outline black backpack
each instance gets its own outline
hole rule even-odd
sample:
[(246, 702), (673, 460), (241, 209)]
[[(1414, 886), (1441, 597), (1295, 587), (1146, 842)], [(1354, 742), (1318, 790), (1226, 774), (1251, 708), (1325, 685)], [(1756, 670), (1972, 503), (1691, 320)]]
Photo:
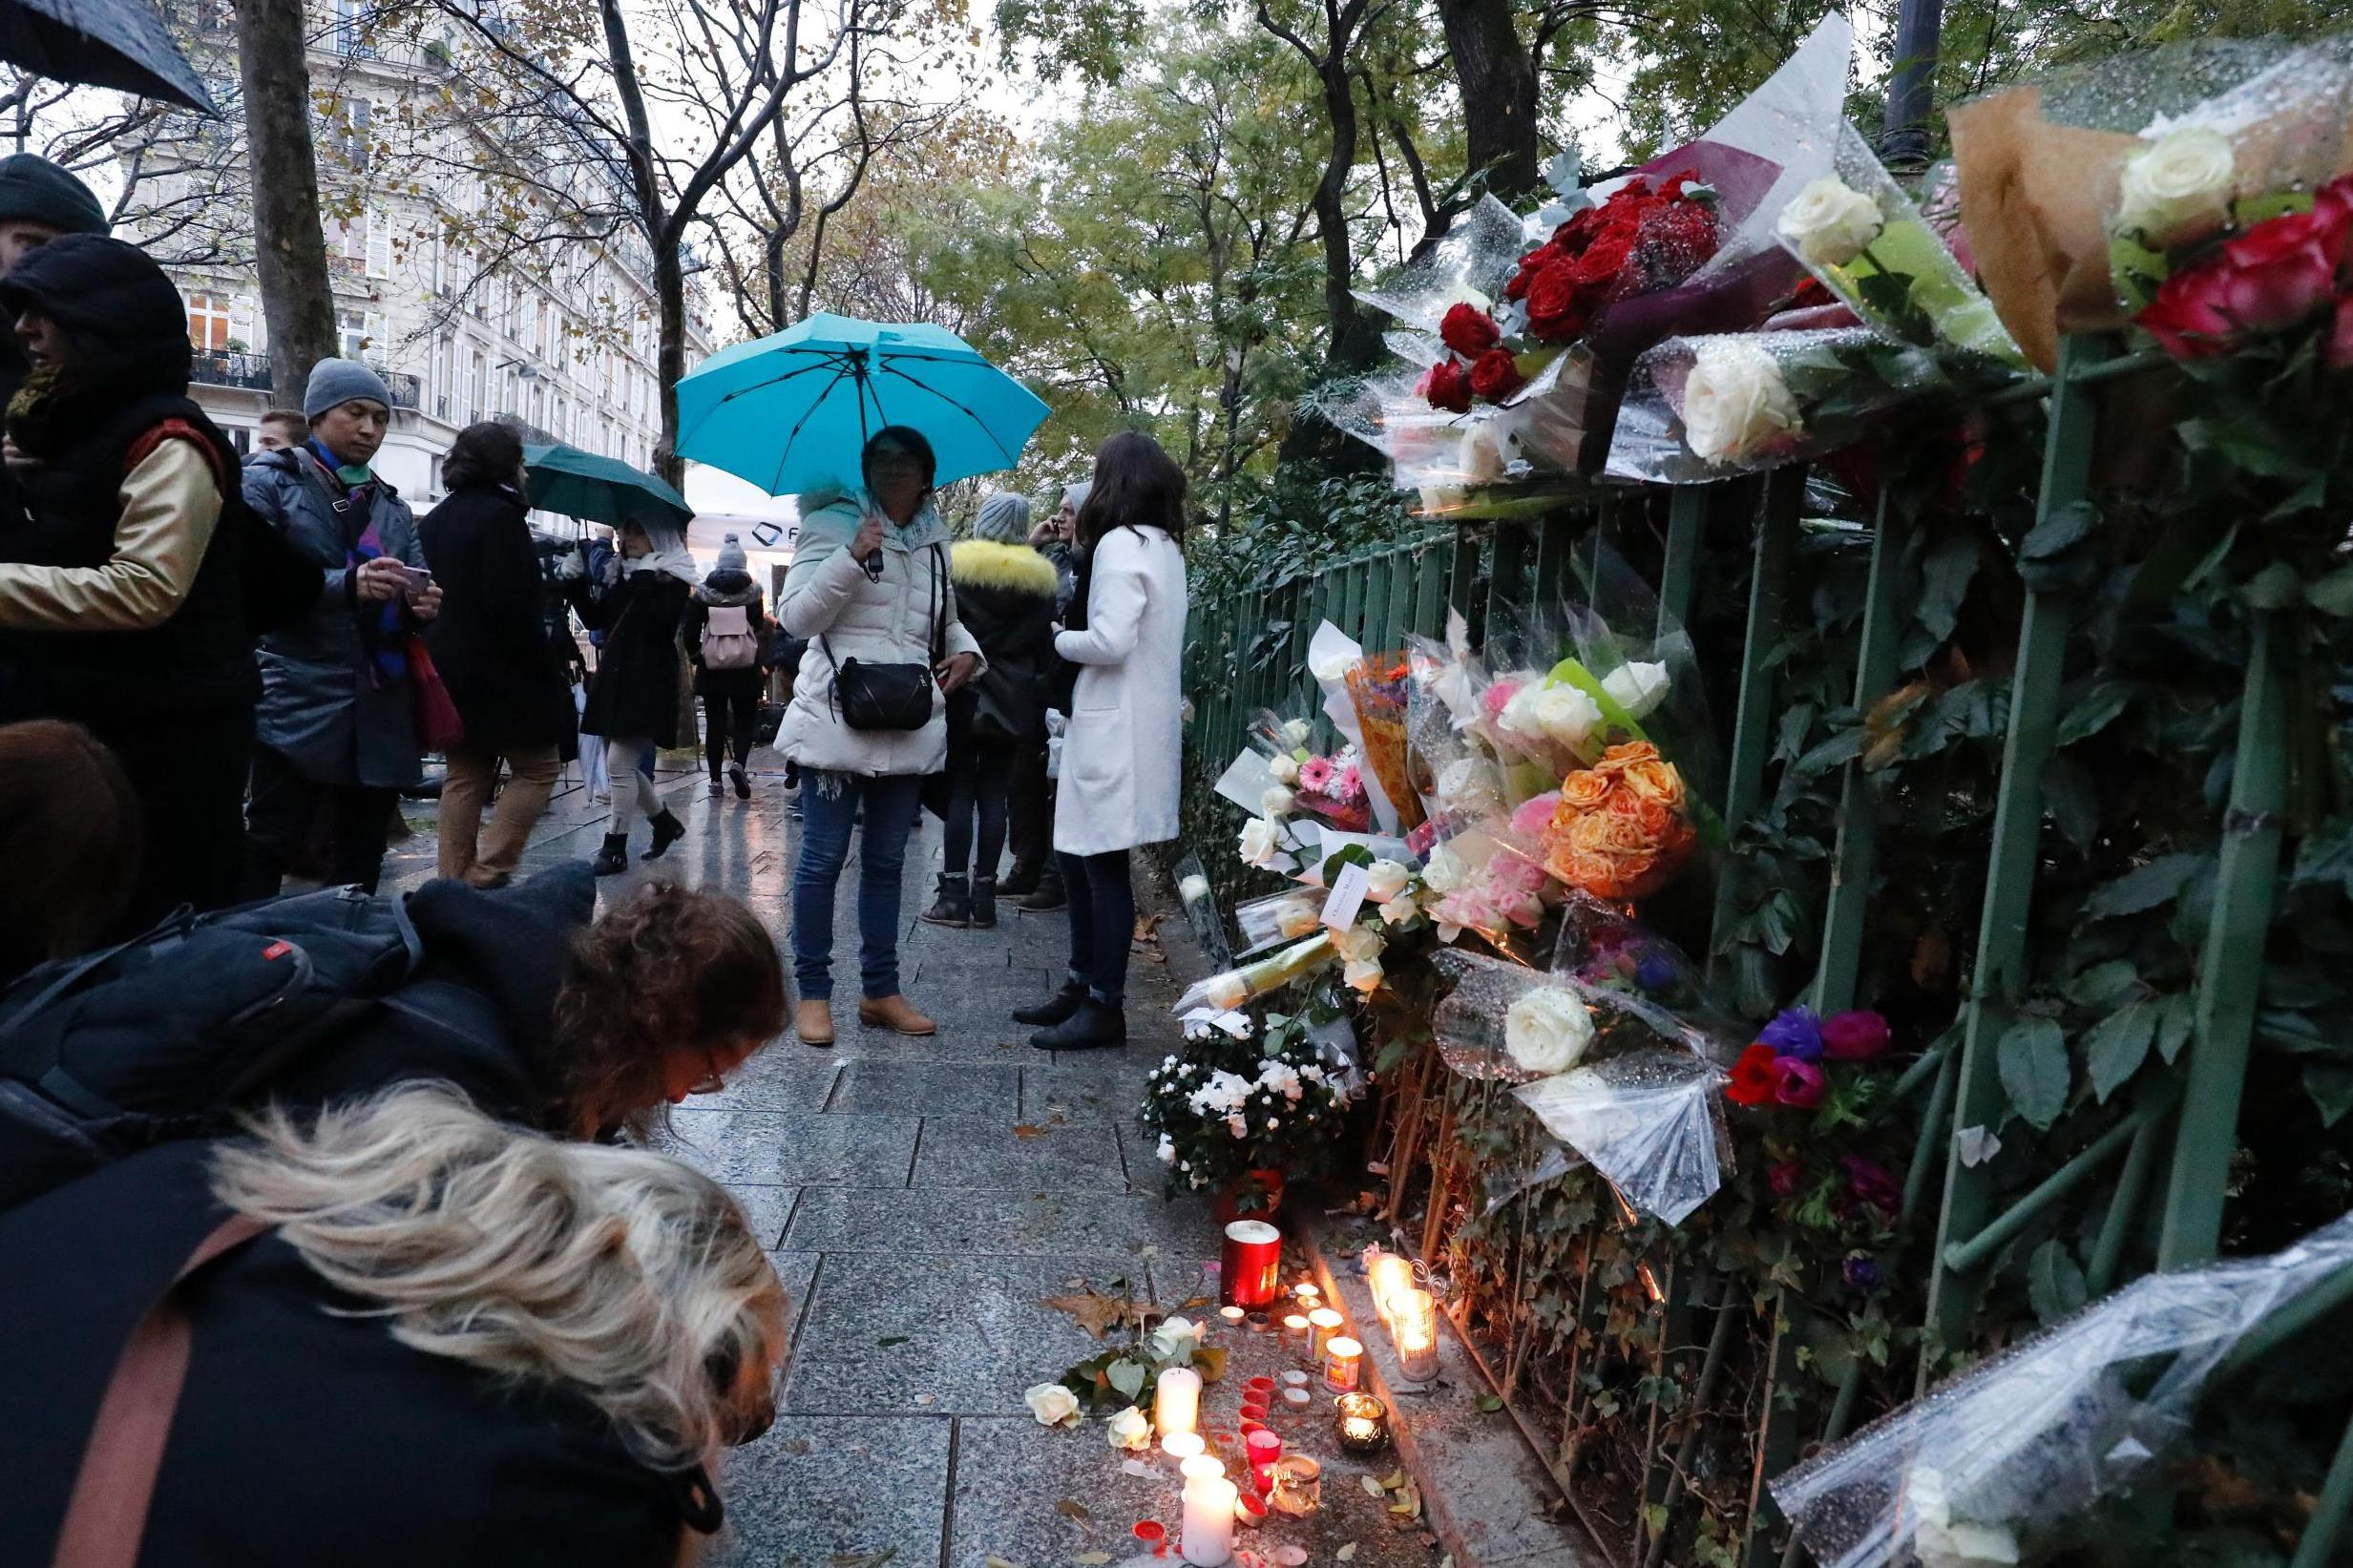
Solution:
[(424, 950), (400, 900), (339, 888), (203, 916), (181, 912), (119, 948), (41, 965), (0, 993), (0, 1211), (154, 1143), (221, 1130), (236, 1108), (299, 1055), (379, 1004), (415, 971)]

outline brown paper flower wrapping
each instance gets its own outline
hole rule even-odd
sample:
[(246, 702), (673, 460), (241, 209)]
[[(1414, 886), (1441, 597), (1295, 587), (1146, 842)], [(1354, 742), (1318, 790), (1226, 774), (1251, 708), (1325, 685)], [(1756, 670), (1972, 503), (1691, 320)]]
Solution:
[(2047, 373), (2055, 367), (2060, 334), (2115, 328), (2124, 322), (2111, 283), (2104, 215), (2114, 205), (2119, 168), (2139, 138), (2130, 135), (2054, 124), (2043, 118), (2040, 89), (2027, 85), (1952, 108), (1948, 115), (1960, 189), (1961, 212), (1985, 291), (2028, 360)]

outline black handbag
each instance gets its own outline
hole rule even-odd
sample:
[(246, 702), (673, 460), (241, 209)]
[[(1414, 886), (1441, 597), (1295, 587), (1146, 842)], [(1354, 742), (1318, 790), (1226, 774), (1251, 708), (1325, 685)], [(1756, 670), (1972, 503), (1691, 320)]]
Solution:
[(934, 544), (931, 604), (932, 661), (928, 663), (879, 663), (851, 659), (837, 661), (823, 635), (817, 639), (835, 674), (834, 696), (845, 725), (856, 731), (914, 731), (923, 729), (933, 718), (935, 684), (935, 669), (945, 655), (945, 607), (939, 547)]

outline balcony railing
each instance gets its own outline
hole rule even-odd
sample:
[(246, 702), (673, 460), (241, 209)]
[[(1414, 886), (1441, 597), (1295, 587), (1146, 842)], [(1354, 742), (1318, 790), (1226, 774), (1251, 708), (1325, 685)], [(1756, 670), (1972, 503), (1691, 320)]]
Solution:
[(200, 384), (249, 388), (267, 391), (272, 386), (269, 362), (266, 356), (244, 352), (199, 348), (194, 351), (190, 380)]
[[(198, 384), (269, 391), (273, 385), (268, 356), (246, 352), (198, 348), (192, 357), (191, 381)], [(419, 409), (422, 405), (422, 379), (414, 373), (389, 371), (373, 366), (386, 382), (395, 408)]]

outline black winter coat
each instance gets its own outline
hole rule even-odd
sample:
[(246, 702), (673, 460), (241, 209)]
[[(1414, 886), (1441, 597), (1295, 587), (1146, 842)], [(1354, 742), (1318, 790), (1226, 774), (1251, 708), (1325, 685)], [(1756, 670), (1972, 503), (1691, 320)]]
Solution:
[(957, 733), (996, 739), (1040, 740), (1045, 736), (1044, 719), (1049, 673), (1054, 662), (1053, 637), (1058, 583), (1054, 563), (1032, 548), (982, 540), (963, 540), (952, 547), (952, 570), (959, 617), (980, 645), (987, 666), (972, 685)]
[(429, 647), (463, 721), (467, 744), (499, 751), (562, 745), (574, 734), (575, 711), (559, 658), (546, 632), (543, 583), (523, 504), (510, 488), (484, 482), (455, 491), (423, 518), (418, 529), (430, 570), (445, 595), (440, 615), (426, 633)]
[(64, 328), (79, 355), (71, 384), (48, 394), (56, 449), (36, 450), (41, 465), (12, 477), (0, 517), (0, 561), (61, 567), (101, 568), (114, 556), (123, 477), (156, 444), (159, 427), (196, 444), (212, 469), (223, 507), (187, 592), (166, 620), (145, 629), (97, 633), (17, 631), (0, 635), (0, 718), (74, 718), (105, 733), (145, 719), (162, 691), (177, 717), (249, 715), (261, 691), (246, 610), (241, 551), (246, 531), (236, 454), (219, 429), (186, 395), (190, 359), (181, 299), (165, 275), (134, 247), (94, 237), (74, 235), (33, 252), (0, 285), (0, 305), (9, 317), (33, 307)]
[(627, 573), (599, 595), (591, 595), (584, 581), (576, 580), (567, 587), (586, 627), (604, 633), (598, 668), (592, 680), (580, 724), (581, 732), (610, 739), (651, 739), (662, 745), (672, 744), (679, 730), (679, 629), (692, 593), (689, 584), (665, 572), (646, 570)]
[(711, 607), (737, 606), (746, 610), (749, 629), (756, 642), (766, 641), (765, 596), (747, 572), (714, 570), (694, 592), (685, 611), (683, 627), (684, 644), (694, 666), (693, 690), (698, 697), (724, 697), (759, 696), (765, 688), (766, 670), (759, 664), (737, 670), (711, 670), (704, 666), (701, 648)]
[[(192, 1331), (188, 1370), (156, 1481), (138, 1568), (670, 1568), (682, 1536), (683, 1481), (640, 1466), (583, 1397), (545, 1384), (517, 1385), (399, 1344), (384, 1317), (357, 1314), (280, 1239), (266, 1235), (225, 1256), (194, 1279), (183, 1297)], [(155, 1148), (0, 1216), (0, 1342), (10, 1346), (14, 1370), (0, 1382), (0, 1562), (48, 1563), (102, 1390), (137, 1320), (223, 1212), (205, 1185), (212, 1142), (190, 1140)]]

